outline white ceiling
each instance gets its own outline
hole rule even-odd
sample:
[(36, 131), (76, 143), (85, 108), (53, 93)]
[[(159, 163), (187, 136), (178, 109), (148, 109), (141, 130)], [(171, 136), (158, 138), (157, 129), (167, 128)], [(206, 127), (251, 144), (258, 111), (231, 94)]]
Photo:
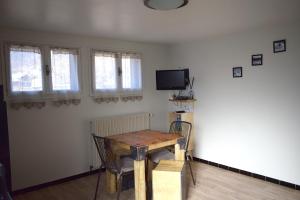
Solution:
[(5, 27), (18, 28), (31, 30), (57, 32), (91, 36), (103, 37), (127, 40), (152, 42), (167, 43), (173, 43), (197, 39), (246, 30), (257, 27), (278, 24), (293, 21), (300, 20), (300, 0), (191, 0), (187, 6), (174, 11), (160, 11), (152, 10), (144, 6), (142, 0), (0, 0), (0, 26)]

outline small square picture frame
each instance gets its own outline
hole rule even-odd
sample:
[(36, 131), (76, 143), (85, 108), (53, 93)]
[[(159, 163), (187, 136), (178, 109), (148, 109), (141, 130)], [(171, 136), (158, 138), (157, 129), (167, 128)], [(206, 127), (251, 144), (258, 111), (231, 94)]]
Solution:
[(278, 40), (273, 42), (273, 53), (278, 53), (287, 51), (286, 50), (286, 40), (284, 39), (282, 40)]
[(243, 77), (243, 71), (242, 67), (234, 67), (232, 68), (233, 78), (239, 78)]
[(252, 66), (259, 66), (263, 65), (263, 54), (254, 54), (256, 55), (252, 55)]

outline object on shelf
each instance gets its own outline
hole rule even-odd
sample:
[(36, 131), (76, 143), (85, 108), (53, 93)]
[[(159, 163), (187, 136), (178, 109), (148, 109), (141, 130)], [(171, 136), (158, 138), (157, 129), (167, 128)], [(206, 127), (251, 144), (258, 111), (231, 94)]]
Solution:
[(175, 112), (177, 113), (185, 113), (187, 111), (181, 110), (177, 111)]
[(197, 99), (180, 99), (182, 100), (176, 99), (169, 99), (170, 102), (178, 102), (189, 103), (197, 101), (195, 100)]
[(188, 100), (191, 98), (188, 96), (177, 96), (176, 95), (175, 100)]

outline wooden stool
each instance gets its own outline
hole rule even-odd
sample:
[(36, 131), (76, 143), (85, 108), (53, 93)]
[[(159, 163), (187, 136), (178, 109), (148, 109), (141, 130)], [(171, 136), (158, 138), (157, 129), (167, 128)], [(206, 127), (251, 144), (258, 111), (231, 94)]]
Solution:
[(152, 172), (153, 199), (154, 200), (184, 200), (186, 197), (186, 187), (185, 172), (185, 168), (184, 161), (168, 160), (161, 160), (157, 166)]

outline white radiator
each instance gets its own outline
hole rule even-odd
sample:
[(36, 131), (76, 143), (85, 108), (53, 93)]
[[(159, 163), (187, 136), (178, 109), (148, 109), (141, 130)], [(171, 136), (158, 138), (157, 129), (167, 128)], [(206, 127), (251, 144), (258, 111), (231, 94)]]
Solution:
[[(103, 117), (97, 118), (93, 120), (90, 122), (91, 128), (91, 134), (93, 133), (99, 136), (105, 137), (108, 136), (123, 133), (148, 129), (150, 129), (150, 120), (151, 114), (149, 113), (131, 113), (131, 114)], [(98, 155), (97, 150), (92, 137), (91, 138), (91, 148), (90, 169), (94, 169), (98, 168), (100, 164), (100, 160)]]

